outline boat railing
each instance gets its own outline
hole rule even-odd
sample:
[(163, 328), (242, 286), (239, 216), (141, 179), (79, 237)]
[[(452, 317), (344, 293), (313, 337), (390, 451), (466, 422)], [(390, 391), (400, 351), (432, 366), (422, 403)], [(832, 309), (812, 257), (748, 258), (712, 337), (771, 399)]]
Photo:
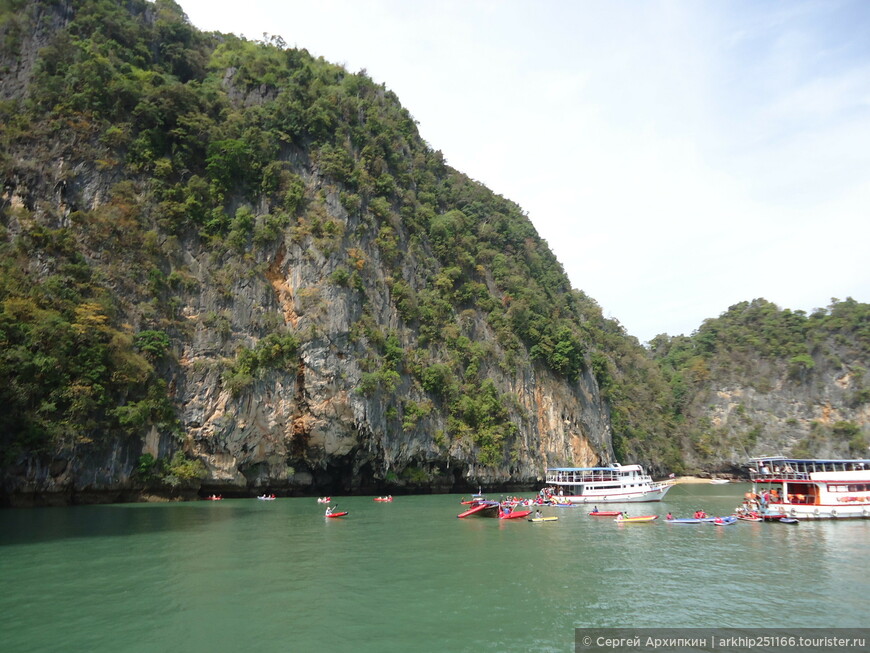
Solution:
[(546, 479), (548, 483), (582, 483), (605, 482), (621, 482), (629, 479), (635, 482), (648, 482), (651, 480), (649, 476), (645, 475), (627, 476), (629, 475), (621, 475), (608, 472), (561, 472), (559, 473), (548, 473)]
[(652, 477), (647, 474), (631, 474), (633, 475), (622, 474), (583, 472), (574, 473), (572, 472), (563, 472), (554, 474), (547, 474), (547, 483), (559, 484), (564, 483), (636, 483), (645, 484), (652, 483)]
[(762, 481), (775, 482), (781, 480), (795, 480), (804, 481), (809, 480), (809, 473), (800, 471), (790, 470), (763, 470), (761, 471), (750, 471), (750, 477), (753, 482)]

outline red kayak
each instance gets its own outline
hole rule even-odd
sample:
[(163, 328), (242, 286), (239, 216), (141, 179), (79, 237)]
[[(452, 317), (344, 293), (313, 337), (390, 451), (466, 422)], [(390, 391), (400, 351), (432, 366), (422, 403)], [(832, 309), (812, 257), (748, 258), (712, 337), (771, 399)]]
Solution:
[(532, 512), (529, 510), (520, 510), (516, 511), (513, 511), (509, 513), (503, 513), (499, 515), (500, 519), (514, 519), (527, 517)]
[(622, 513), (619, 511), (597, 511), (595, 512), (590, 512), (589, 515), (595, 517), (614, 517)]
[(334, 518), (346, 516), (348, 514), (347, 510), (342, 512), (336, 512), (329, 514), (326, 515), (327, 518)]
[(498, 503), (494, 501), (486, 501), (472, 507), (468, 510), (456, 516), (459, 518), (464, 518), (472, 515), (476, 515), (482, 517), (497, 517), (499, 509)]

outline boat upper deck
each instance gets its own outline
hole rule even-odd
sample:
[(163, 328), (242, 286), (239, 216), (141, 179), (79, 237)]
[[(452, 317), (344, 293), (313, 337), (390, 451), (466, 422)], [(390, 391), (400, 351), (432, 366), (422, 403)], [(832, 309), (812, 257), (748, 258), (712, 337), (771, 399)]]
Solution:
[(548, 483), (559, 484), (589, 483), (600, 482), (619, 482), (628, 479), (639, 481), (650, 481), (650, 477), (644, 473), (643, 468), (639, 465), (615, 465), (608, 467), (560, 468), (551, 468), (547, 469), (546, 479)]
[(789, 459), (782, 457), (765, 457), (750, 459), (750, 478), (756, 482), (802, 481), (823, 480), (851, 480), (870, 479), (870, 459), (837, 460), (815, 459)]

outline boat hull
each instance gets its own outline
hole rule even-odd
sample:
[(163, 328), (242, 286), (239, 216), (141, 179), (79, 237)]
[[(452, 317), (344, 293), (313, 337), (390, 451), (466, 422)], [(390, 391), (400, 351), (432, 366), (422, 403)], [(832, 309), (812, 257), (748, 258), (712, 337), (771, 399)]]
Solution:
[(669, 490), (673, 487), (673, 483), (654, 488), (641, 492), (628, 492), (608, 494), (591, 494), (559, 496), (558, 500), (564, 500), (576, 505), (603, 503), (633, 503), (654, 502), (661, 501)]
[(849, 519), (870, 518), (870, 504), (859, 504), (855, 503), (838, 505), (814, 505), (782, 503), (771, 505), (764, 513), (763, 517), (777, 519), (784, 517), (790, 517), (802, 520), (812, 520)]

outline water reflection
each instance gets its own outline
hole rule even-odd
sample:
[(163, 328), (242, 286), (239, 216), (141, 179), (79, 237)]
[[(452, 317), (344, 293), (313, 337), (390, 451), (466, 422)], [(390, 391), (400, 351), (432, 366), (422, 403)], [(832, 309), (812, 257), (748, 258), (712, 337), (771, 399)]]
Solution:
[[(808, 522), (797, 525), (739, 523), (734, 525), (620, 524), (587, 515), (589, 508), (546, 509), (560, 520), (543, 524), (487, 519), (457, 519), (459, 496), (398, 497), (393, 504), (376, 504), (366, 497), (338, 498), (338, 504), (351, 512), (346, 520), (326, 520), (315, 499), (231, 500), (185, 504), (99, 506), (0, 512), (0, 631), (11, 634), (8, 650), (60, 650), (60, 633), (66, 650), (117, 651), (120, 636), (130, 650), (429, 650), (478, 651), (571, 649), (574, 627), (861, 626), (867, 611), (860, 599), (870, 589), (865, 562), (870, 549), (870, 522)], [(626, 507), (630, 514), (689, 515), (699, 507), (711, 514), (729, 514), (744, 490), (711, 486), (673, 489), (665, 503)]]

